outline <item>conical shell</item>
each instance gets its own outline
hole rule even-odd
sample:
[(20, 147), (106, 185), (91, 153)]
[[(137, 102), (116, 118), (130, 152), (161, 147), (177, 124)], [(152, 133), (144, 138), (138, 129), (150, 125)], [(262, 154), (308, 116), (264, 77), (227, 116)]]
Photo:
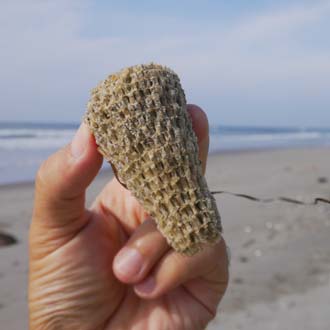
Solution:
[(119, 181), (127, 187), (155, 220), (160, 231), (175, 250), (186, 255), (192, 255), (201, 250), (205, 243), (216, 243), (220, 238), (221, 228), (220, 217), (215, 201), (208, 188), (198, 156), (198, 146), (196, 136), (186, 110), (186, 99), (178, 76), (170, 69), (154, 64), (130, 67), (108, 77), (92, 90), (85, 121), (93, 133), (100, 151), (107, 161), (111, 163)]

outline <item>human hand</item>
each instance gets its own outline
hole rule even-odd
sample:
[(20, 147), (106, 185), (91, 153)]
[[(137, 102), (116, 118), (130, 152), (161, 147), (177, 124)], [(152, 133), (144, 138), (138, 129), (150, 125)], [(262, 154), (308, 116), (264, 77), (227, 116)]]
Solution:
[[(56, 330), (60, 329), (81, 330), (153, 330), (158, 329), (197, 330), (204, 329), (216, 313), (217, 307), (225, 292), (228, 282), (228, 264), (224, 239), (213, 246), (208, 246), (200, 253), (192, 257), (183, 256), (171, 249), (157, 229), (155, 223), (146, 213), (137, 201), (115, 178), (106, 185), (89, 210), (85, 209), (85, 191), (100, 169), (103, 157), (98, 153), (94, 139), (83, 123), (71, 144), (56, 153), (43, 163), (37, 175), (35, 202), (30, 234), (29, 316), (30, 320), (30, 330)], [(193, 122), (193, 126), (199, 140), (200, 156), (205, 171), (209, 140), (207, 117), (197, 106), (187, 106)]]

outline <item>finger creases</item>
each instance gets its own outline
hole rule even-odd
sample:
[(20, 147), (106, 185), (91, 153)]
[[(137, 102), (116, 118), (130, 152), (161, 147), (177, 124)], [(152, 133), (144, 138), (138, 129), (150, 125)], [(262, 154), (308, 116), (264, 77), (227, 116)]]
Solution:
[(123, 248), (119, 251), (114, 260), (113, 269), (116, 276), (121, 282), (134, 284), (144, 280), (158, 261), (159, 261), (170, 248), (166, 240), (157, 229), (157, 225), (153, 219), (146, 219), (136, 230)]

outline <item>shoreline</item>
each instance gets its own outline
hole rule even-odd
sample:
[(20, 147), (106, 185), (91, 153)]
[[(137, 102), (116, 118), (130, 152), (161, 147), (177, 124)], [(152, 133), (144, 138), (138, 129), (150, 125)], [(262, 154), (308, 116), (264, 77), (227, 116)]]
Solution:
[[(301, 145), (303, 146), (294, 146), (280, 147), (276, 146), (272, 147), (259, 147), (251, 148), (233, 149), (217, 150), (209, 152), (209, 159), (223, 155), (223, 156), (228, 155), (256, 154), (260, 153), (280, 151), (311, 150), (319, 149), (330, 150), (330, 146), (325, 145), (317, 146), (307, 146)], [(21, 181), (16, 181), (5, 183), (0, 183), (0, 190), (16, 187), (21, 187), (23, 188), (27, 186), (31, 186), (35, 182), (34, 178)], [(111, 167), (107, 168), (102, 168), (97, 176), (112, 173)]]

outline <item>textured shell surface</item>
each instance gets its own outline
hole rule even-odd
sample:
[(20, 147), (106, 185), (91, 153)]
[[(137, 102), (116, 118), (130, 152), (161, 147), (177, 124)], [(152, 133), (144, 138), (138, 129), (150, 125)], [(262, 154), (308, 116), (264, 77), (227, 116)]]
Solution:
[(215, 200), (208, 188), (198, 156), (197, 138), (192, 128), (192, 124), (186, 109), (186, 99), (178, 76), (169, 68), (154, 64), (132, 66), (110, 76), (93, 89), (85, 117), (85, 121), (94, 135), (100, 152), (115, 170), (117, 178), (137, 198), (144, 208), (155, 220), (160, 231), (166, 238), (170, 246), (180, 253), (192, 255), (201, 250), (205, 244), (211, 244), (218, 241), (222, 230), (219, 214)]

